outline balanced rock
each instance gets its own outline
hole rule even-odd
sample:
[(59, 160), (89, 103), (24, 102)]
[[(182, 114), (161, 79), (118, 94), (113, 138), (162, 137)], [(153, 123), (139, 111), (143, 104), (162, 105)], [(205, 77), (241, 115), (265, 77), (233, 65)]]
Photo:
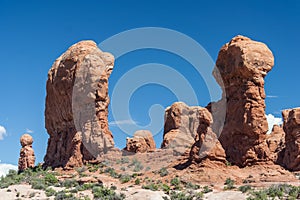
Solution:
[(93, 41), (81, 41), (71, 47), (55, 61), (48, 73), (45, 118), (46, 129), (50, 137), (48, 141), (48, 146), (46, 155), (44, 159), (46, 166), (59, 167), (70, 167), (81, 166), (83, 162), (96, 158), (110, 149), (114, 147), (114, 143), (112, 134), (109, 129), (107, 120), (109, 100), (108, 93), (108, 79), (114, 66), (114, 57), (110, 54), (101, 51)]
[(300, 108), (295, 108), (293, 109), (289, 109), (282, 112), (284, 124), (283, 126), (285, 133), (285, 138), (286, 146), (283, 160), (283, 164), (287, 169), (295, 171), (299, 171), (300, 169)]
[(34, 151), (32, 147), (33, 139), (29, 134), (25, 134), (21, 136), (20, 141), (22, 147), (20, 151), (20, 155), (18, 163), (18, 169), (19, 171), (23, 171), (28, 168), (33, 168), (35, 165), (35, 156)]
[(223, 98), (226, 102), (226, 112), (225, 123), (220, 137), (220, 141), (226, 152), (227, 159), (231, 162), (240, 166), (244, 166), (268, 159), (268, 150), (266, 142), (266, 134), (268, 130), (268, 125), (265, 113), (265, 102), (264, 79), (267, 74), (272, 68), (274, 64), (274, 57), (268, 47), (263, 43), (254, 41), (244, 36), (236, 36), (228, 43), (223, 46), (220, 51), (213, 74), (223, 91)]
[(134, 133), (134, 137), (132, 138), (127, 138), (126, 141), (126, 150), (130, 152), (133, 152), (138, 153), (136, 152), (142, 153), (154, 151), (156, 147), (155, 142), (154, 140), (151, 132), (147, 130), (139, 130)]

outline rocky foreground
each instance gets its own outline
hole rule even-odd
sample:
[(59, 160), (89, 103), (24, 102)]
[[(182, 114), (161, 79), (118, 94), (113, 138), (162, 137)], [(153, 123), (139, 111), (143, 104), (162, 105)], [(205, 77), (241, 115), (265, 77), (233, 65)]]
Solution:
[(19, 162), (19, 174), (13, 171), (0, 181), (0, 196), (6, 199), (153, 199), (264, 199), (272, 198), (287, 199), (300, 199), (299, 175), (300, 165), (300, 108), (288, 109), (282, 112), (284, 124), (274, 126), (271, 134), (267, 135), (268, 127), (265, 111), (265, 100), (264, 79), (275, 64), (273, 54), (266, 45), (243, 36), (236, 36), (220, 50), (213, 74), (223, 91), (222, 98), (217, 102), (211, 102), (206, 106), (189, 106), (182, 102), (175, 102), (165, 110), (165, 120), (163, 142), (158, 149), (150, 130), (138, 130), (132, 138), (127, 138), (126, 147), (121, 150), (114, 147), (114, 134), (109, 129), (107, 118), (109, 101), (108, 92), (108, 80), (114, 65), (113, 55), (101, 51), (93, 41), (82, 41), (72, 46), (55, 61), (48, 74), (45, 119), (46, 126), (49, 136), (47, 151), (43, 164), (33, 168), (34, 159), (31, 136), (25, 136), (21, 142), (22, 146)]

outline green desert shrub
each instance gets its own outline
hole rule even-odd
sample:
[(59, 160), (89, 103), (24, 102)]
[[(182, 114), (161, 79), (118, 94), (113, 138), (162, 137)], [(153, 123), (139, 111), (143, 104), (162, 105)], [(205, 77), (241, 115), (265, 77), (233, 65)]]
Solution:
[(168, 175), (168, 170), (164, 167), (160, 169), (159, 172), (160, 176), (163, 177)]
[(251, 190), (252, 189), (250, 185), (245, 185), (241, 186), (237, 189), (243, 193), (245, 193)]
[(57, 192), (54, 199), (57, 200), (76, 200), (76, 199), (73, 194), (69, 193), (64, 190)]
[(45, 193), (47, 197), (54, 196), (56, 195), (56, 191), (52, 188), (46, 188)]
[(189, 182), (185, 184), (185, 187), (188, 189), (194, 189), (195, 190), (200, 188), (200, 186), (192, 183), (190, 182)]
[(225, 185), (224, 190), (230, 190), (235, 188), (234, 185), (235, 182), (233, 182), (235, 181), (229, 178), (227, 178), (224, 184)]
[(125, 195), (123, 194), (117, 194), (115, 191), (105, 187), (97, 186), (95, 187), (93, 187), (92, 192), (94, 196), (95, 199), (108, 200), (121, 200), (125, 199)]
[(213, 191), (212, 189), (207, 186), (204, 186), (202, 192), (205, 193), (209, 193)]
[(45, 179), (45, 183), (48, 185), (53, 185), (59, 182), (58, 181), (58, 180), (55, 175), (51, 174), (52, 173), (47, 173), (44, 178)]
[(135, 185), (139, 185), (140, 183), (140, 179), (138, 177), (135, 181)]
[(180, 184), (180, 179), (178, 177), (174, 177), (176, 178), (171, 179), (170, 184), (173, 186), (179, 186)]
[(144, 189), (148, 189), (149, 190), (156, 191), (160, 188), (159, 187), (157, 184), (153, 183), (148, 183), (150, 184), (144, 185), (141, 187)]
[(79, 185), (77, 181), (74, 179), (65, 179), (61, 184), (62, 186), (66, 188), (70, 188), (75, 187)]
[(116, 170), (110, 167), (105, 169), (105, 173), (108, 173), (111, 177), (116, 178), (120, 178), (120, 175), (115, 171)]
[(130, 181), (131, 180), (131, 176), (127, 174), (123, 175), (121, 175), (121, 177), (119, 179), (121, 183), (126, 183)]
[(202, 200), (204, 196), (203, 193), (199, 192), (195, 192), (191, 191), (184, 192), (172, 191), (169, 196), (171, 200), (196, 200), (194, 199), (198, 200)]

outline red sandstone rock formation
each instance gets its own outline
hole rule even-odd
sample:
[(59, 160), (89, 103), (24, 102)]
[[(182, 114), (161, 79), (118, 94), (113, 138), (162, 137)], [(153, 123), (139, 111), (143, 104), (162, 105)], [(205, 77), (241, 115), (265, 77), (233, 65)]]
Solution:
[(268, 130), (268, 125), (265, 114), (265, 102), (264, 79), (267, 74), (272, 68), (274, 64), (274, 59), (272, 53), (266, 45), (260, 42), (254, 41), (246, 37), (240, 36), (236, 36), (228, 43), (223, 46), (220, 50), (214, 71), (214, 75), (217, 81), (221, 85), (223, 92), (223, 98), (227, 103), (225, 124), (219, 139), (226, 152), (227, 157), (229, 161), (240, 166), (244, 166), (252, 164), (256, 162), (266, 160), (269, 154), (266, 142), (266, 133)]
[(197, 134), (196, 141), (193, 145), (190, 152), (190, 159), (198, 163), (205, 159), (207, 159), (213, 161), (220, 161), (225, 163), (226, 161), (226, 157), (225, 152), (223, 148), (218, 139), (217, 135), (213, 132), (212, 128), (213, 118), (210, 112), (205, 108), (200, 108), (199, 106), (198, 111), (198, 115), (199, 125), (197, 129)]
[(28, 168), (33, 168), (35, 165), (35, 156), (34, 151), (32, 147), (33, 139), (29, 134), (25, 134), (21, 136), (20, 141), (22, 147), (20, 151), (20, 156), (18, 164), (18, 169), (19, 171), (23, 171)]
[(198, 118), (199, 113), (198, 111), (201, 107), (196, 106), (192, 107), (187, 106), (184, 102), (176, 102), (165, 110), (165, 119), (164, 130), (163, 141), (161, 145), (162, 148), (172, 148), (183, 153), (192, 146), (195, 142), (195, 138), (197, 135), (197, 131), (199, 124), (199, 116)]
[(212, 130), (211, 126), (213, 121), (212, 116), (208, 109), (197, 106), (190, 107), (182, 102), (175, 102), (172, 106), (167, 108), (165, 114), (164, 139), (162, 143), (162, 148), (173, 148), (177, 152), (182, 154), (189, 150), (189, 158), (194, 161), (199, 162), (207, 158), (211, 160), (225, 161), (225, 154), (224, 150), (221, 145), (216, 134)]
[(147, 130), (138, 130), (140, 131), (136, 131), (133, 138), (127, 138), (126, 141), (126, 150), (130, 152), (133, 152), (138, 153), (136, 152), (142, 153), (154, 151), (156, 147), (155, 142), (154, 140), (151, 132)]
[(285, 145), (285, 135), (284, 131), (282, 127), (278, 125), (274, 125), (272, 131), (269, 135), (268, 134), (266, 140), (270, 153), (269, 158), (275, 163), (282, 163), (283, 156)]
[(289, 109), (282, 112), (284, 123), (283, 127), (286, 134), (285, 135), (286, 146), (283, 160), (283, 164), (287, 169), (291, 170), (296, 171), (300, 170), (300, 108), (295, 108), (293, 109)]
[(47, 153), (44, 159), (46, 166), (59, 167), (70, 167), (81, 166), (85, 160), (91, 160), (113, 148), (114, 144), (113, 137), (108, 127), (108, 123), (107, 119), (109, 102), (108, 91), (108, 79), (111, 73), (114, 63), (114, 59), (112, 55), (101, 51), (93, 41), (82, 41), (72, 46), (55, 61), (48, 73), (45, 119), (46, 128), (50, 137), (48, 141)]

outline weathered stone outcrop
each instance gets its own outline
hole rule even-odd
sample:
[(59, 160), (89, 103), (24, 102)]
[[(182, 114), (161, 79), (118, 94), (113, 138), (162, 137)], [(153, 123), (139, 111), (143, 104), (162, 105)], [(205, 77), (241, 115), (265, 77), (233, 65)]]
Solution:
[(22, 147), (20, 151), (20, 155), (18, 163), (18, 170), (21, 172), (28, 168), (33, 168), (35, 165), (35, 156), (34, 151), (32, 147), (33, 139), (29, 134), (25, 134), (21, 136), (20, 141)]
[(165, 114), (164, 137), (162, 144), (162, 148), (171, 148), (178, 153), (184, 153), (189, 152), (189, 156), (191, 161), (199, 162), (206, 158), (213, 160), (225, 161), (225, 153), (218, 139), (217, 135), (213, 132), (211, 127), (213, 120), (212, 116), (209, 110), (205, 108), (199, 106), (195, 106), (189, 107), (185, 103), (181, 102), (176, 102), (166, 109)]
[(275, 163), (282, 163), (283, 156), (285, 147), (285, 133), (282, 127), (283, 126), (275, 125), (274, 125), (271, 133), (267, 135), (266, 141), (270, 152), (269, 158)]
[(176, 102), (170, 106), (166, 108), (165, 113), (164, 133), (163, 137), (163, 141), (161, 145), (162, 148), (172, 148), (183, 153), (192, 146), (195, 142), (195, 138), (197, 135), (197, 131), (199, 124), (199, 113), (198, 111), (200, 107), (196, 106), (190, 107), (185, 104), (186, 103), (180, 102)]
[(127, 138), (126, 141), (126, 147), (125, 149), (130, 152), (140, 153), (151, 152), (155, 150), (156, 146), (151, 132), (147, 130), (140, 130), (135, 132), (133, 138)]
[(48, 143), (47, 153), (44, 159), (46, 166), (59, 167), (70, 167), (81, 166), (84, 161), (91, 160), (106, 152), (114, 146), (113, 137), (108, 127), (108, 123), (107, 119), (109, 102), (108, 91), (108, 79), (111, 73), (114, 63), (114, 59), (112, 55), (101, 51), (93, 41), (81, 41), (71, 47), (55, 61), (48, 73), (45, 118), (45, 122), (47, 131), (50, 136)]
[(223, 148), (218, 139), (217, 135), (213, 132), (212, 128), (213, 118), (210, 112), (205, 108), (198, 107), (198, 115), (199, 125), (197, 129), (197, 132), (196, 141), (193, 145), (190, 152), (190, 160), (194, 161), (198, 163), (205, 159), (208, 159), (212, 161), (220, 161), (225, 163), (226, 161), (226, 157), (225, 152)]
[(274, 64), (274, 57), (268, 47), (263, 43), (254, 41), (244, 36), (236, 36), (228, 43), (223, 46), (220, 51), (213, 74), (223, 90), (223, 97), (226, 102), (226, 117), (224, 127), (221, 135), (219, 139), (226, 152), (227, 159), (231, 162), (240, 166), (250, 165), (257, 162), (266, 160), (269, 154), (266, 142), (266, 133), (268, 130), (268, 125), (265, 114), (265, 102), (264, 79), (267, 74), (272, 68)]
[(300, 170), (300, 108), (295, 108), (293, 109), (289, 109), (282, 112), (284, 124), (283, 126), (285, 133), (285, 138), (286, 146), (284, 154), (283, 163), (283, 164), (287, 169), (291, 170), (296, 171)]

